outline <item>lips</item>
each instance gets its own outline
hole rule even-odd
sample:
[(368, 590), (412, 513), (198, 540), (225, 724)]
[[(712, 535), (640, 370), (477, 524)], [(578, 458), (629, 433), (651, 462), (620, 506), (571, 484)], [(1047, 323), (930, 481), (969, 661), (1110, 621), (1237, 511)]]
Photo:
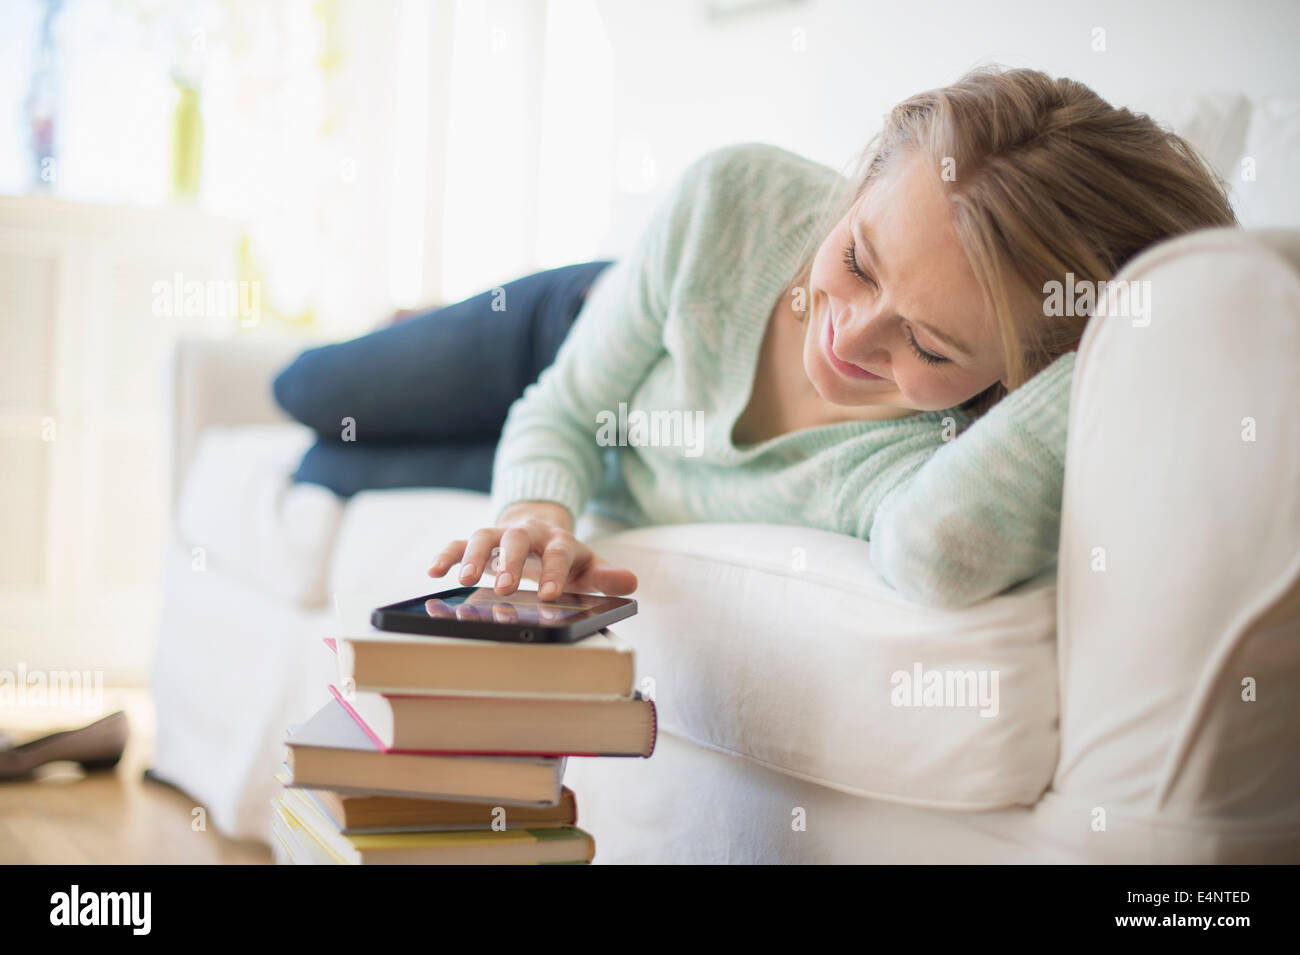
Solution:
[(883, 380), (882, 376), (876, 375), (866, 371), (858, 366), (838, 359), (833, 353), (834, 333), (833, 325), (828, 311), (826, 322), (826, 332), (824, 338), (824, 343), (826, 355), (835, 369), (847, 377), (862, 380)]

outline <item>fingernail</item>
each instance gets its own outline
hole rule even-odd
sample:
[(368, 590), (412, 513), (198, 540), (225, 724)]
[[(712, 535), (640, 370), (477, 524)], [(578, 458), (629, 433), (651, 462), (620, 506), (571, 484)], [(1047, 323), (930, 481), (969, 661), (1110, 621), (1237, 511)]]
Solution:
[(467, 563), (462, 566), (461, 574), (460, 575), (461, 579), (466, 579), (472, 577), (474, 569), (472, 564)]
[(496, 581), (498, 587), (509, 587), (513, 582), (513, 577), (508, 573), (504, 573), (497, 576)]
[(545, 597), (550, 597), (556, 592), (557, 588), (556, 583), (548, 581), (541, 587), (540, 596)]

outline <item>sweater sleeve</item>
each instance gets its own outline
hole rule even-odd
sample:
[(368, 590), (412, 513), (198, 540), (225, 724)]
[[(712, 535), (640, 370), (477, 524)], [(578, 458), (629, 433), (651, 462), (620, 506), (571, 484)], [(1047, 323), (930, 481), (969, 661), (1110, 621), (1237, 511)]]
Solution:
[(1070, 392), (1075, 353), (1071, 350), (1000, 401), (958, 437), (939, 448), (884, 497), (876, 511), (869, 535), (872, 564), (887, 582), (907, 598), (926, 605), (950, 608), (966, 607), (1037, 575), (1055, 560), (1058, 545)]
[(650, 222), (631, 254), (613, 265), (599, 277), (554, 360), (510, 407), (496, 452), (491, 493), (494, 521), (510, 504), (527, 499), (560, 502), (576, 520), (604, 477), (604, 455), (597, 441), (598, 412), (617, 412), (619, 401), (629, 401), (653, 365), (665, 353), (664, 326), (677, 264), (688, 251), (694, 218), (703, 214), (700, 199), (718, 155), (711, 153), (690, 166)]

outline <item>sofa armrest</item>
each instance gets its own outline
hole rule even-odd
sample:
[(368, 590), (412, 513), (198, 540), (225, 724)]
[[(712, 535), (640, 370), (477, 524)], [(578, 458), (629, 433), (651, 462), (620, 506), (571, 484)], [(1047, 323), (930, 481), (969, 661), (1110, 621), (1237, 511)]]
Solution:
[[(1072, 398), (1059, 561), (1059, 649), (1061, 668), (1061, 752), (1053, 789), (1072, 801), (1082, 851), (1108, 842), (1130, 847), (1129, 861), (1264, 861), (1295, 853), (1300, 841), (1300, 730), (1297, 726), (1300, 602), (1286, 598), (1300, 586), (1300, 385), (1300, 235), (1218, 228), (1182, 237), (1149, 249), (1124, 268), (1114, 281), (1145, 283), (1146, 315), (1102, 314), (1090, 322), (1080, 348)], [(1189, 826), (1178, 845), (1119, 835), (1124, 818)], [(1099, 808), (1107, 813), (1106, 830), (1090, 827)]]
[(170, 512), (175, 515), (181, 486), (192, 463), (201, 431), (210, 426), (285, 422), (290, 420), (275, 402), (270, 388), (274, 375), (309, 343), (297, 341), (257, 341), (184, 337), (174, 342), (167, 367), (165, 407), (168, 449), (166, 482)]

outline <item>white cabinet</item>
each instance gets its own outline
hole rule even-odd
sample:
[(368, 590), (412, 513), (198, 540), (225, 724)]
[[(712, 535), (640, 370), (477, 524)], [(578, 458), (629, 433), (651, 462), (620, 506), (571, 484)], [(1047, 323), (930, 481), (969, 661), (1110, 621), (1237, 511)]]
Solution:
[(164, 425), (162, 393), (167, 346), (180, 334), (226, 337), (257, 332), (241, 327), (239, 315), (157, 309), (159, 284), (234, 282), (240, 225), (183, 208), (139, 209), (67, 203), (47, 198), (0, 198), (0, 668), (101, 670), (106, 681), (145, 682), (156, 628), (162, 534), (168, 516), (163, 483)]

